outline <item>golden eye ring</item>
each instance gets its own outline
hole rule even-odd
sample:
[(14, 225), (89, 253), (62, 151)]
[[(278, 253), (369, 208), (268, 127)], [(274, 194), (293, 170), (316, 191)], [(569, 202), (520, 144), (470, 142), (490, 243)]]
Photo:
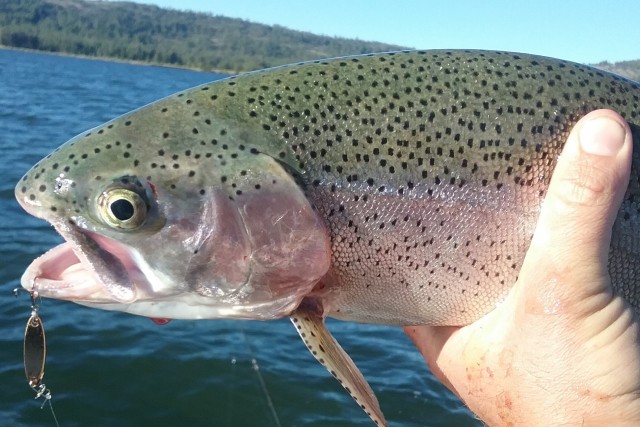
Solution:
[(99, 204), (99, 210), (104, 222), (111, 227), (119, 229), (128, 230), (134, 229), (140, 227), (146, 220), (148, 208), (144, 199), (137, 193), (132, 190), (121, 188), (107, 190), (101, 194)]

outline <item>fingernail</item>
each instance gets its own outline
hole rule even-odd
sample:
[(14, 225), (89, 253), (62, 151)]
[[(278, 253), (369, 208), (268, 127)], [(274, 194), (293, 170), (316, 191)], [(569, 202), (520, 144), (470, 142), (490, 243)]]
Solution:
[(624, 144), (625, 138), (625, 130), (619, 123), (612, 119), (607, 117), (598, 117), (584, 123), (581, 127), (579, 134), (580, 142), (582, 150), (588, 153), (601, 156), (615, 156), (620, 150)]

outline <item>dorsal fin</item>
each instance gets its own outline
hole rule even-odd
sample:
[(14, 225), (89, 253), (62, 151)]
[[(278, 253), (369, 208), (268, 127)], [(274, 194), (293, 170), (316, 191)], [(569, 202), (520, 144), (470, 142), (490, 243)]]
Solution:
[(317, 303), (305, 301), (289, 316), (305, 344), (317, 360), (335, 377), (358, 404), (378, 426), (388, 426), (375, 395), (364, 377), (349, 356), (332, 336), (325, 326), (322, 310)]

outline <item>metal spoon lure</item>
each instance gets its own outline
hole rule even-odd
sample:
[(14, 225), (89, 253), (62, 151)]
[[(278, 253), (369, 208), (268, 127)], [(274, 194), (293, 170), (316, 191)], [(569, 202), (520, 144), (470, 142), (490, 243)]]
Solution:
[(36, 391), (40, 385), (44, 385), (42, 382), (44, 375), (46, 355), (46, 340), (44, 327), (41, 319), (38, 314), (37, 309), (33, 309), (31, 315), (27, 321), (24, 338), (24, 367), (29, 386)]
[[(50, 391), (42, 381), (44, 377), (46, 356), (46, 339), (45, 332), (42, 320), (39, 315), (39, 307), (37, 301), (38, 296), (37, 291), (34, 290), (29, 292), (31, 300), (31, 314), (26, 324), (24, 337), (23, 350), (24, 369), (28, 384), (36, 393), (35, 399), (42, 397), (45, 399), (41, 408), (48, 402), (55, 424), (59, 427), (57, 419), (51, 403), (52, 396)], [(17, 287), (13, 292), (16, 297), (22, 289)]]

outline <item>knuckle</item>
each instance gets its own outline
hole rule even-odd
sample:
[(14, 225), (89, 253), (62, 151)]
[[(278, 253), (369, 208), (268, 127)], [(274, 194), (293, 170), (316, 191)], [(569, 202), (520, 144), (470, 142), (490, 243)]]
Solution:
[(608, 169), (591, 164), (585, 164), (585, 162), (577, 162), (573, 167), (571, 172), (559, 180), (553, 191), (556, 197), (556, 209), (560, 209), (564, 213), (569, 213), (582, 208), (600, 207), (611, 204), (612, 194), (615, 190), (613, 184), (615, 179)]

